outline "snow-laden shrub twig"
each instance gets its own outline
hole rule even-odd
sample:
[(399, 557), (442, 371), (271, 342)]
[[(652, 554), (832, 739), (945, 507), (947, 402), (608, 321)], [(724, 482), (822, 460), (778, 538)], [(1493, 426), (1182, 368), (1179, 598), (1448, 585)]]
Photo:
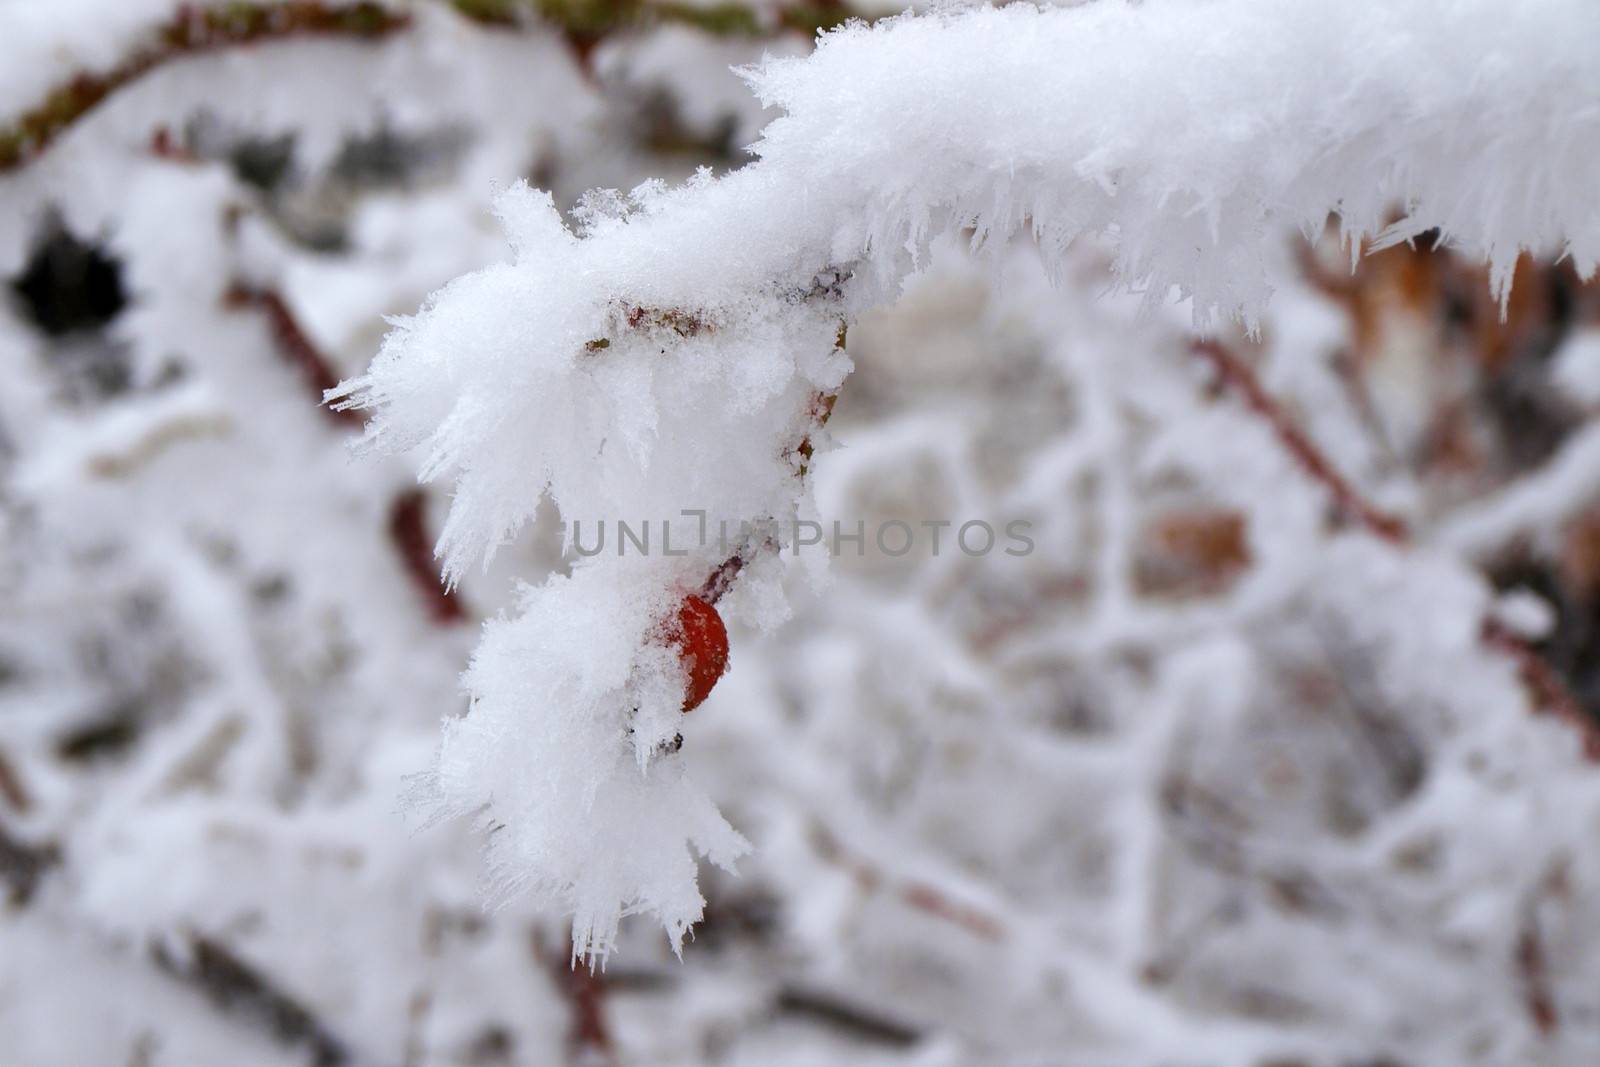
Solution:
[(168, 20), (153, 27), (144, 42), (104, 70), (83, 70), (53, 88), (36, 104), (0, 127), (0, 173), (19, 167), (46, 149), (54, 139), (116, 91), (165, 64), (184, 57), (268, 41), (317, 36), (373, 40), (408, 27), (409, 15), (369, 0), (346, 3), (323, 3), (318, 0), (288, 0), (278, 3), (237, 3), (215, 7), (179, 4)]
[[(1376, 537), (1402, 548), (1412, 542), (1412, 532), (1402, 519), (1379, 508), (1363, 497), (1264, 389), (1254, 372), (1221, 344), (1208, 340), (1195, 343), (1192, 351), (1212, 365), (1221, 380), (1238, 391), (1249, 408), (1272, 426), (1275, 437), (1310, 479), (1325, 487), (1337, 509)], [(1581, 737), (1585, 758), (1600, 762), (1600, 727), (1584, 711), (1580, 702), (1536, 651), (1500, 621), (1491, 618), (1484, 621), (1482, 642), (1511, 658), (1535, 702), (1534, 709), (1556, 715)]]
[[(256, 2), (169, 3), (145, 5), (169, 8), (165, 21), (154, 20), (124, 53), (109, 64), (85, 67), (47, 90), (37, 102), (0, 122), (0, 174), (19, 167), (43, 153), (56, 138), (115, 93), (159, 67), (187, 57), (266, 42), (311, 37), (340, 37), (358, 40), (376, 40), (412, 27), (412, 4), (366, 0), (260, 0)], [(783, 31), (813, 32), (835, 26), (850, 14), (834, 0), (815, 4), (795, 3), (760, 12), (737, 2), (707, 5), (628, 0), (437, 0), (437, 4), (474, 23), (499, 29), (557, 26), (582, 56), (608, 36), (655, 23), (681, 24), (714, 36), (768, 37)], [(104, 31), (97, 21), (85, 28)]]
[[(1352, 249), (1379, 247), (1429, 229), (1488, 263), (1502, 298), (1521, 250), (1562, 251), (1587, 275), (1600, 259), (1600, 77), (1590, 43), (1600, 38), (1600, 8), (1581, 0), (1535, 0), (1508, 20), (1503, 5), (1482, 0), (1319, 6), (1240, 0), (1158, 2), (1045, 10), (1019, 5), (849, 27), (826, 36), (810, 58), (771, 61), (747, 73), (759, 98), (782, 111), (755, 147), (758, 161), (727, 176), (589, 197), (570, 231), (548, 197), (517, 186), (499, 200), (516, 259), (455, 281), (391, 334), (368, 374), (331, 393), (342, 406), (373, 410), (369, 442), (422, 453), (424, 478), (452, 477), (456, 494), (438, 550), (452, 579), (514, 535), (548, 495), (566, 520), (678, 515), (685, 507), (731, 521), (785, 519), (808, 512), (793, 446), (815, 417), (814, 396), (834, 393), (850, 363), (832, 343), (839, 319), (893, 298), (939, 235), (961, 232), (979, 249), (1028, 232), (1053, 263), (1080, 237), (1108, 238), (1118, 279), (1157, 307), (1181, 293), (1201, 329), (1228, 315), (1252, 327), (1290, 259), (1283, 231), (1317, 232), (1334, 212)], [(576, 915), (575, 952), (604, 954), (625, 910), (652, 911), (677, 940), (700, 912), (687, 843), (725, 863), (745, 846), (671, 761), (651, 757), (671, 734), (682, 669), (651, 635), (683, 590), (698, 588), (723, 557), (703, 544), (686, 558), (593, 559), (526, 596), (518, 617), (492, 621), (467, 679), (473, 711), (447, 727), (437, 784), (443, 806), (484, 819), (502, 882), (530, 886)]]

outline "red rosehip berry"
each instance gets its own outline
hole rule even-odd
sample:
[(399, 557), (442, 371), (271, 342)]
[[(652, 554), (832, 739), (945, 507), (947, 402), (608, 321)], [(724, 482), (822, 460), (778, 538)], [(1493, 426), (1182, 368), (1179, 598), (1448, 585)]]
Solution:
[(703, 702), (727, 668), (729, 653), (728, 634), (720, 615), (712, 604), (696, 595), (685, 595), (674, 618), (667, 620), (663, 639), (667, 645), (676, 649), (687, 676), (687, 684), (682, 712), (688, 713)]

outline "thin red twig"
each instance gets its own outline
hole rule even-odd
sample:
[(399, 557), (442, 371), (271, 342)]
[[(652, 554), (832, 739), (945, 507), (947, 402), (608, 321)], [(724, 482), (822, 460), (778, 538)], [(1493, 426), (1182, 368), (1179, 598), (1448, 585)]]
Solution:
[(34, 844), (12, 835), (4, 823), (0, 821), (0, 887), (9, 887), (8, 899), (13, 906), (21, 906), (27, 904), (44, 875), (60, 864), (62, 857), (59, 847), (50, 842)]
[(1561, 1027), (1561, 1013), (1553, 984), (1549, 956), (1539, 920), (1539, 903), (1546, 897), (1570, 898), (1571, 886), (1565, 861), (1557, 861), (1525, 900), (1518, 934), (1513, 953), (1513, 963), (1521, 984), (1525, 1009), (1534, 1027), (1541, 1036), (1549, 1037)]
[(16, 812), (25, 813), (31, 808), (31, 798), (21, 779), (4, 751), (0, 749), (0, 795)]
[(1517, 967), (1524, 984), (1524, 1002), (1530, 1018), (1540, 1035), (1548, 1036), (1559, 1027), (1559, 1016), (1549, 984), (1548, 964), (1542, 940), (1538, 931), (1535, 917), (1530, 914), (1526, 919), (1518, 937), (1515, 950)]
[(1223, 383), (1237, 390), (1248, 406), (1271, 425), (1281, 444), (1308, 474), (1328, 490), (1342, 515), (1359, 523), (1381, 538), (1395, 544), (1406, 544), (1410, 539), (1410, 533), (1402, 519), (1371, 504), (1341, 475), (1331, 461), (1299, 427), (1285, 410), (1264, 388), (1251, 368), (1214, 340), (1200, 340), (1193, 343), (1193, 351), (1212, 365)]
[[(744, 568), (759, 551), (778, 551), (778, 543), (770, 535), (757, 543), (743, 546), (738, 552), (721, 562), (706, 579), (700, 592), (701, 597), (714, 605), (725, 595)], [(814, 451), (812, 436), (824, 428), (831, 417), (838, 395), (837, 391), (831, 393), (819, 392), (812, 395), (807, 412), (809, 426), (792, 452), (800, 457), (797, 474), (802, 480), (807, 476)], [(844, 349), (847, 338), (847, 326), (841, 321), (835, 340), (835, 349)], [(692, 320), (698, 323), (704, 321), (695, 316)]]
[(1502, 652), (1516, 663), (1522, 682), (1535, 698), (1537, 708), (1554, 715), (1578, 731), (1586, 759), (1600, 764), (1600, 726), (1585, 710), (1577, 698), (1557, 673), (1537, 651), (1497, 620), (1488, 618), (1483, 625), (1482, 638), (1485, 644)]
[(609, 1061), (614, 1059), (614, 1051), (605, 1011), (606, 987), (603, 975), (581, 966), (569, 966), (566, 976), (566, 990), (571, 1009), (571, 1024), (568, 1036), (569, 1049), (574, 1062), (587, 1063), (599, 1058)]
[(176, 164), (193, 164), (199, 162), (198, 156), (179, 140), (168, 125), (160, 125), (152, 132), (149, 143), (149, 151), (156, 157)]
[(255, 287), (236, 281), (223, 296), (227, 306), (237, 308), (254, 308), (263, 313), (267, 320), (280, 353), (299, 370), (316, 403), (330, 417), (357, 428), (364, 426), (365, 418), (361, 412), (347, 408), (339, 408), (322, 403), (325, 392), (339, 385), (340, 377), (329, 360), (311, 340), (281, 294), (273, 289)]
[[(230, 307), (259, 309), (267, 319), (279, 351), (300, 373), (314, 402), (326, 415), (354, 428), (365, 424), (365, 415), (353, 409), (339, 409), (323, 403), (324, 393), (338, 384), (339, 378), (332, 362), (311, 340), (281, 293), (236, 282), (225, 295), (225, 301)], [(422, 595), (431, 619), (443, 625), (463, 621), (468, 615), (456, 592), (443, 586), (433, 557), (432, 542), (426, 527), (426, 499), (421, 490), (413, 489), (400, 493), (391, 504), (388, 515), (388, 531), (408, 578)]]
[(464, 621), (466, 613), (459, 597), (442, 583), (434, 558), (425, 522), (426, 496), (419, 488), (400, 493), (392, 503), (389, 516), (389, 534), (400, 555), (403, 566), (412, 583), (425, 597), (430, 617), (437, 623), (448, 624)]
[(545, 966), (569, 1010), (567, 1041), (568, 1061), (576, 1065), (616, 1064), (616, 1049), (609, 1025), (606, 1007), (609, 983), (604, 975), (580, 964), (570, 954), (549, 951), (541, 934), (536, 930), (532, 939), (534, 958)]
[(1002, 920), (983, 909), (956, 899), (937, 886), (916, 880), (892, 878), (863, 858), (852, 853), (826, 828), (819, 823), (812, 825), (811, 840), (819, 856), (849, 872), (863, 889), (869, 891), (888, 891), (908, 907), (952, 924), (985, 941), (998, 942), (1006, 938), (1006, 927)]

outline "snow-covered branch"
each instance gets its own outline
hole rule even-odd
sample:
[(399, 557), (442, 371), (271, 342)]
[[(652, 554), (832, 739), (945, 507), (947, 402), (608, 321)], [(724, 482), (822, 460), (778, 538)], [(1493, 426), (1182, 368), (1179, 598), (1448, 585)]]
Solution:
[[(957, 234), (979, 250), (1027, 233), (1055, 269), (1076, 241), (1107, 241), (1115, 275), (1156, 310), (1181, 293), (1199, 328), (1236, 316), (1251, 329), (1294, 260), (1284, 232), (1318, 233), (1333, 213), (1350, 248), (1381, 248), (1427, 229), (1488, 264), (1502, 300), (1522, 251), (1566, 254), (1587, 275), (1599, 260), (1600, 76), (1588, 43), (1600, 38), (1600, 8), (1579, 0), (1537, 0), (1513, 18), (1489, 0), (1314, 7), (1254, 0), (1160, 1), (1043, 11), (1023, 4), (848, 27), (824, 37), (811, 57), (770, 61), (747, 74), (761, 101), (782, 111), (755, 147), (757, 162), (726, 175), (589, 195), (570, 230), (548, 196), (518, 185), (498, 201), (515, 259), (451, 283), (391, 334), (367, 375), (332, 393), (342, 406), (372, 411), (368, 441), (420, 456), (424, 478), (453, 478), (455, 495), (439, 549), (451, 579), (510, 539), (548, 496), (568, 523), (620, 516), (677, 517), (686, 505), (723, 522), (784, 522), (809, 513), (802, 462), (792, 451), (851, 365), (834, 341), (838, 322), (894, 299), (940, 238)], [(672, 766), (651, 759), (674, 734), (682, 671), (651, 635), (685, 590), (700, 588), (723, 557), (700, 544), (683, 559), (592, 559), (526, 596), (518, 616), (491, 623), (468, 678), (474, 709), (448, 728), (438, 783), (446, 809), (486, 813), (496, 865), (508, 886), (528, 883), (578, 915), (576, 950), (604, 954), (624, 910), (653, 910), (677, 939), (699, 912), (687, 842), (726, 862), (745, 847)], [(1321, 475), (1346, 507), (1392, 541), (1401, 528), (1370, 508), (1328, 467)]]
[[(1406, 6), (1175, 0), (952, 10), (806, 35), (863, 7), (757, 0), (737, 8), (672, 0), (0, 0), (0, 130), (49, 111), (48, 147), (0, 174), (0, 1013), (8, 1063), (563, 1063), (1217, 1065), (1591, 1063), (1600, 977), (1599, 773), (1600, 659), (1600, 278), (1592, 278), (1597, 102), (1592, 4), (1422, 0)], [(361, 9), (394, 27), (369, 38), (334, 17)], [(352, 461), (354, 440), (404, 454)]]

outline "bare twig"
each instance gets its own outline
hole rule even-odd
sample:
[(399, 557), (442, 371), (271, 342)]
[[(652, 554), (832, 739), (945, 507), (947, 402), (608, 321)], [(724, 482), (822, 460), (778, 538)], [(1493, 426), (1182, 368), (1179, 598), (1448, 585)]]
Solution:
[(271, 978), (218, 941), (206, 935), (191, 931), (184, 935), (185, 951), (177, 954), (159, 943), (151, 948), (157, 967), (201, 991), (219, 1010), (258, 1025), (283, 1044), (307, 1047), (314, 1067), (341, 1067), (353, 1060), (348, 1046), (303, 1002), (277, 985)]
[[(846, 999), (834, 991), (817, 988), (813, 983), (781, 979), (771, 995), (772, 1011), (798, 1021), (825, 1027), (859, 1041), (904, 1048), (915, 1044), (926, 1035), (912, 1025), (893, 1016)], [(611, 968), (604, 975), (604, 988), (608, 991), (625, 991), (635, 994), (667, 994), (681, 991), (686, 976), (682, 970), (634, 970)]]
[(779, 990), (775, 1006), (778, 1012), (813, 1020), (861, 1040), (903, 1048), (916, 1044), (923, 1036), (919, 1031), (899, 1021), (871, 1011), (825, 991), (797, 986), (790, 986)]
[(32, 844), (13, 836), (4, 824), (0, 822), (0, 882), (9, 886), (9, 899), (15, 905), (25, 905), (31, 898), (40, 880), (46, 872), (60, 863), (61, 857), (59, 848), (52, 843)]

